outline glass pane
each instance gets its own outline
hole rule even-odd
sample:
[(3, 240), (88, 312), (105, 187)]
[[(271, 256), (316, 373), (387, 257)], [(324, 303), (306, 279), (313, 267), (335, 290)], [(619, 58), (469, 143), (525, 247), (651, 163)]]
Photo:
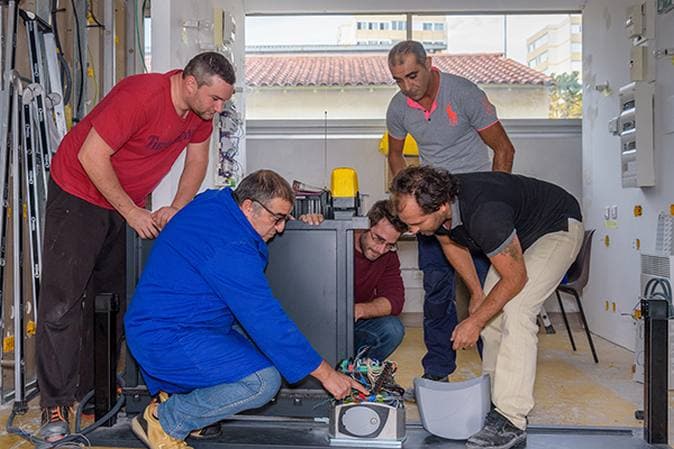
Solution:
[(360, 119), (383, 118), (389, 101), (396, 90), (386, 64), (386, 54), (394, 43), (406, 38), (406, 15), (318, 15), (314, 16), (250, 16), (246, 18), (246, 118), (251, 119)]
[(441, 16), (413, 15), (412, 38), (421, 41), (432, 57), (433, 63), (441, 70), (468, 78), (482, 88), (496, 107), (500, 118), (579, 118), (582, 113), (582, 93), (581, 89), (582, 61), (581, 14), (541, 14), (537, 15), (453, 15)]
[(518, 15), (415, 15), (410, 25), (404, 14), (385, 15), (250, 16), (246, 18), (246, 114), (248, 119), (383, 119), (390, 99), (398, 91), (388, 69), (386, 55), (394, 44), (406, 38), (408, 25), (414, 39), (422, 42), (436, 65), (442, 70), (468, 78), (480, 86), (487, 94), (502, 118), (555, 118), (580, 117), (582, 106), (580, 83), (582, 69), (581, 16), (564, 14)]

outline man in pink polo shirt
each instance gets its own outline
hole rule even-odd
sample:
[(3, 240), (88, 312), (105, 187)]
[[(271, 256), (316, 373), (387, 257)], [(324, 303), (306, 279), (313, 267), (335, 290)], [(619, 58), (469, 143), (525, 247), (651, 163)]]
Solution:
[[(37, 373), (43, 411), (40, 437), (50, 441), (57, 441), (67, 435), (69, 407), (94, 387), (91, 362), (93, 329), (93, 302), (96, 294), (102, 292), (116, 293), (121, 301), (121, 313), (125, 310), (126, 223), (143, 238), (155, 238), (167, 222), (194, 197), (202, 183), (207, 168), (213, 117), (233, 95), (235, 72), (229, 61), (222, 54), (207, 52), (195, 56), (183, 70), (130, 76), (121, 81), (63, 139), (52, 161), (47, 204), (37, 336)], [(176, 194), (171, 204), (151, 212), (144, 207), (146, 198), (159, 183), (186, 147), (186, 159)]]
[[(481, 89), (468, 79), (440, 71), (433, 66), (422, 45), (415, 41), (403, 41), (393, 46), (388, 55), (389, 70), (401, 90), (391, 100), (387, 113), (387, 127), (389, 135), (389, 150), (388, 161), (393, 175), (397, 175), (406, 165), (402, 152), (405, 136), (411, 134), (418, 144), (421, 164), (445, 169), (454, 174), (485, 171), (511, 171), (515, 150), (497, 116), (495, 108)], [(445, 380), (456, 369), (456, 355), (447, 336), (451, 335), (457, 323), (455, 300), (455, 270), (448, 263), (436, 237), (418, 235), (419, 268), (424, 272), (424, 336), (427, 352), (422, 361), (424, 372), (423, 377), (434, 380)], [(489, 266), (489, 260), (482, 253), (474, 253), (473, 258), (478, 277), (483, 284)], [(493, 161), (490, 161), (488, 147), (493, 151)]]

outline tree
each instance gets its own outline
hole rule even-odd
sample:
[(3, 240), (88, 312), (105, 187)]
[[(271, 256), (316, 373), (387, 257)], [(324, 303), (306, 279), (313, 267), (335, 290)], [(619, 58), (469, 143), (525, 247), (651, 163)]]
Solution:
[(570, 73), (552, 74), (553, 82), (553, 86), (550, 97), (549, 118), (582, 118), (582, 87), (578, 79), (579, 74), (576, 70)]

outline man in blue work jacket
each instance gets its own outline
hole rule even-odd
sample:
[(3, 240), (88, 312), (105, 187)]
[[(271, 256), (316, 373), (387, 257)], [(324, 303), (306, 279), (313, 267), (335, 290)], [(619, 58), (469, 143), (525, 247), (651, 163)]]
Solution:
[(236, 189), (210, 190), (199, 195), (173, 218), (159, 235), (125, 318), (127, 342), (132, 354), (139, 364), (151, 394), (170, 393), (168, 400), (151, 403), (132, 423), (133, 432), (151, 449), (187, 448), (184, 440), (191, 431), (203, 428), (244, 410), (260, 407), (272, 399), (280, 387), (280, 375), (292, 384), (311, 374), (338, 400), (347, 396), (353, 388), (368, 393), (356, 381), (336, 371), (317, 354), (273, 296), (264, 273), (268, 257), (267, 241), (283, 231), (294, 201), (292, 189), (284, 179), (273, 171), (260, 170), (244, 178)]

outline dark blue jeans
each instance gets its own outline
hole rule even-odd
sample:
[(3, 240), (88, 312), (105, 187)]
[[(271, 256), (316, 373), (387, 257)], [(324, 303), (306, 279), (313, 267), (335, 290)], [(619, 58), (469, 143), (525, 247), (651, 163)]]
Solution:
[[(426, 375), (441, 377), (449, 375), (456, 369), (456, 353), (452, 348), (451, 335), (458, 322), (456, 307), (456, 273), (453, 267), (448, 263), (439, 243), (434, 236), (417, 235), (418, 245), (419, 266), (424, 275), (424, 341), (428, 351), (421, 361)], [(481, 285), (483, 285), (490, 265), (489, 259), (483, 253), (475, 253), (473, 259)]]
[(365, 356), (382, 361), (384, 361), (401, 343), (405, 333), (404, 327), (398, 316), (386, 316), (375, 318), (358, 320), (354, 325), (354, 354), (357, 354), (360, 349), (364, 346), (370, 347)]

